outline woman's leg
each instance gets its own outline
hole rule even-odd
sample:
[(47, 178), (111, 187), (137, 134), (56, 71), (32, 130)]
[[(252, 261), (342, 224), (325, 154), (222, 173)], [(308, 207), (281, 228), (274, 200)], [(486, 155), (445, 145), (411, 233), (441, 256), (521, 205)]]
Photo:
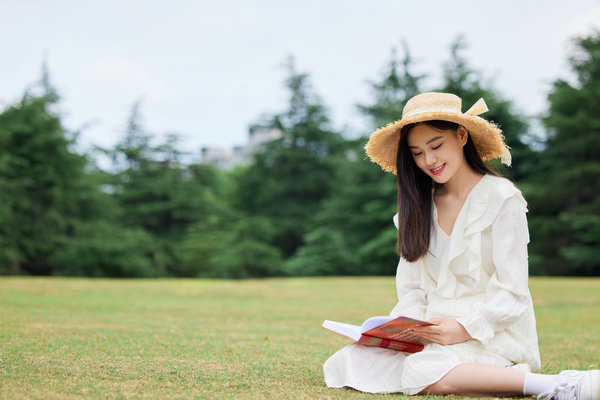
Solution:
[[(506, 396), (526, 395), (537, 395), (547, 399), (600, 400), (600, 370), (579, 371), (575, 370), (566, 370), (557, 375), (544, 375), (527, 373), (506, 367), (482, 364), (461, 364), (450, 371), (441, 379), (424, 390), (419, 394), (437, 394), (441, 395), (450, 394), (469, 396), (483, 396), (487, 395)], [(525, 381), (527, 381), (527, 389), (523, 389)]]
[(431, 394), (440, 395), (451, 394), (469, 396), (502, 395), (507, 396), (523, 395), (523, 388), (525, 376), (525, 372), (507, 367), (483, 364), (476, 364), (472, 363), (459, 365), (450, 371), (442, 378), (418, 394)]

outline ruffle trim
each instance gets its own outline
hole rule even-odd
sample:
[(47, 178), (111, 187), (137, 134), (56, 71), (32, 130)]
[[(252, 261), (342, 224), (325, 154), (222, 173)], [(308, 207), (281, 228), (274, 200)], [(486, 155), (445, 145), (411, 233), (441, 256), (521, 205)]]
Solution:
[[(454, 298), (463, 294), (458, 284), (460, 276), (477, 281), (480, 279), (482, 259), (481, 254), (481, 246), (482, 232), (491, 226), (499, 214), (503, 206), (508, 199), (514, 197), (519, 198), (526, 212), (527, 204), (520, 191), (507, 179), (489, 175), (485, 175), (472, 190), (458, 216), (451, 235), (448, 250), (441, 262), (437, 284), (439, 294), (444, 297)], [(463, 254), (467, 255), (465, 264)], [(462, 262), (457, 262), (460, 256)]]
[[(449, 298), (454, 298), (463, 294), (458, 282), (460, 276), (477, 281), (480, 279), (481, 267), (481, 240), (482, 232), (492, 225), (499, 214), (503, 206), (508, 199), (514, 197), (518, 198), (522, 204), (525, 212), (527, 211), (527, 204), (520, 191), (514, 184), (507, 179), (486, 174), (475, 186), (467, 198), (456, 220), (451, 234), (448, 250), (441, 262), (437, 283), (438, 295)], [(421, 271), (421, 287), (431, 286), (427, 282), (427, 274)], [(468, 263), (456, 262), (466, 252)], [(393, 218), (394, 224), (398, 230), (398, 213)]]

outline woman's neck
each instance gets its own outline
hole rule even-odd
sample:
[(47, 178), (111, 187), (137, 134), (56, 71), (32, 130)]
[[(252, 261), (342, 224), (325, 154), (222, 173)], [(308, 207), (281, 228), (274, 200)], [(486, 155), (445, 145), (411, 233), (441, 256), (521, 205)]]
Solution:
[(447, 196), (465, 200), (473, 188), (483, 176), (475, 171), (465, 163), (465, 167), (458, 171), (446, 182), (439, 187), (437, 191), (437, 195), (442, 196)]

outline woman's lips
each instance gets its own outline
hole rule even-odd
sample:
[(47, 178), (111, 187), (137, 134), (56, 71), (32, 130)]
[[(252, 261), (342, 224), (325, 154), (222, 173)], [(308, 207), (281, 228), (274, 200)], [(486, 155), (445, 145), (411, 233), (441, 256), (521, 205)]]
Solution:
[(445, 163), (440, 166), (434, 169), (430, 169), (430, 170), (433, 175), (437, 175), (442, 173), (444, 171), (445, 167)]

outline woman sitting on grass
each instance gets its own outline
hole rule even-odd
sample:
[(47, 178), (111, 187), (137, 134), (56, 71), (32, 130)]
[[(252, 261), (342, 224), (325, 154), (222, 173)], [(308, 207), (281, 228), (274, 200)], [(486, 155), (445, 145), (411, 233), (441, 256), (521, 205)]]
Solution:
[(528, 287), (527, 245), (529, 241), (526, 203), (519, 190), (508, 180), (497, 176), (483, 161), (499, 157), (510, 166), (510, 155), (498, 126), (479, 117), (487, 108), (482, 98), (465, 113), (461, 113), (461, 99), (455, 95), (442, 93), (424, 93), (409, 100), (403, 111), (402, 119), (374, 132), (366, 146), (368, 156), (384, 169), (398, 175), (398, 213), (394, 219), (398, 230), (397, 251), (401, 257), (397, 271), (398, 302), (390, 314), (431, 321), (434, 325), (414, 329), (414, 333), (429, 342), (421, 352), (412, 354), (356, 344), (345, 346), (324, 363), (325, 380), (328, 387), (351, 387), (361, 391), (377, 393), (401, 392), (407, 394), (450, 394), (471, 396), (530, 395), (557, 399), (598, 400), (600, 388), (600, 371), (564, 371), (557, 375), (539, 375), (540, 361), (533, 307)]

